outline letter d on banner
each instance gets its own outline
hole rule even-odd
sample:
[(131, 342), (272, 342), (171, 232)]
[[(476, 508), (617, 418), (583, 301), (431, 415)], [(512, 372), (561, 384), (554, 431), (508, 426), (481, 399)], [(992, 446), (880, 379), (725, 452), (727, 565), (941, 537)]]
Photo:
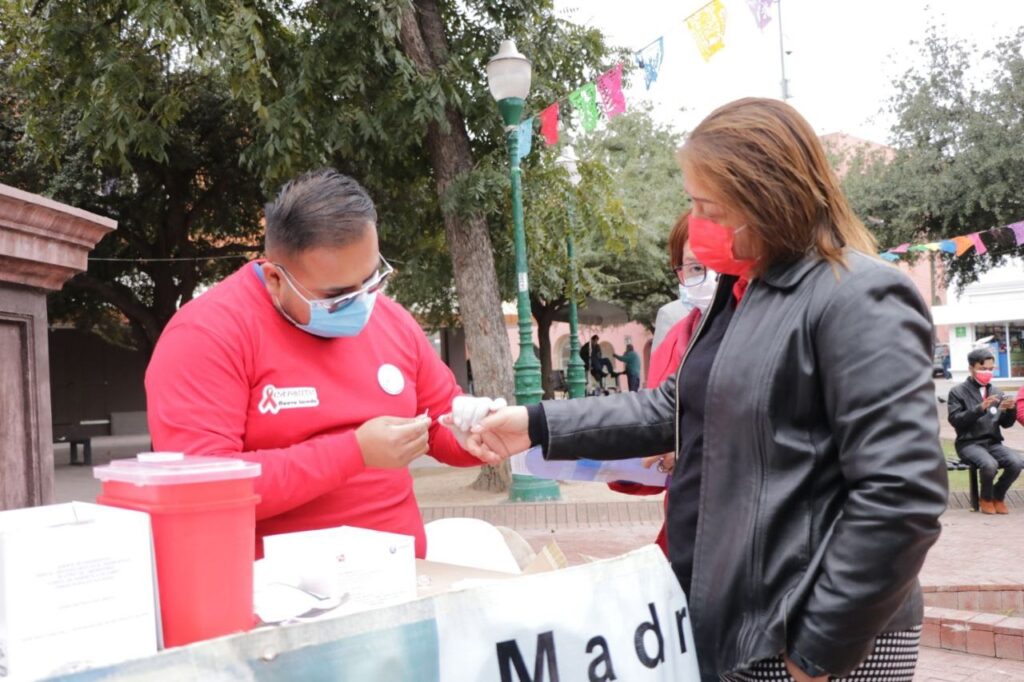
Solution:
[[(649, 603), (649, 608), (651, 616), (651, 622), (644, 622), (637, 628), (634, 639), (634, 643), (637, 655), (641, 663), (648, 668), (654, 668), (659, 664), (665, 662), (664, 639), (661, 630), (654, 603)], [(657, 642), (657, 655), (653, 657), (648, 655), (645, 639), (646, 632), (654, 631)]]

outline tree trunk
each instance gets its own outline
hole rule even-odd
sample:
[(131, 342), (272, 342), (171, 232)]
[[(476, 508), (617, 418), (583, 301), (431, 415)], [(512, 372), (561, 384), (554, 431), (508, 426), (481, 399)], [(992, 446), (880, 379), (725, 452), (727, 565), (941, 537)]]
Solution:
[(537, 323), (539, 358), (541, 367), (543, 398), (548, 399), (554, 398), (553, 384), (551, 378), (553, 364), (550, 331), (553, 317), (558, 308), (557, 304), (544, 304), (531, 295), (531, 311)]
[[(465, 330), (469, 354), (472, 360), (475, 386), (479, 394), (512, 400), (514, 387), (511, 353), (500, 298), (491, 242), (485, 218), (481, 213), (468, 217), (447, 211), (444, 217), (445, 233), (451, 256), (461, 319)], [(436, 180), (438, 195), (442, 197), (458, 177), (471, 171), (474, 166), (469, 137), (461, 114), (449, 106), (444, 124), (435, 120), (427, 128), (426, 146)], [(423, 73), (435, 73), (447, 60), (446, 36), (436, 0), (416, 0), (413, 10), (403, 16), (400, 39), (404, 51)], [(498, 469), (484, 468), (474, 485), (474, 489), (507, 490), (510, 480), (506, 465)]]

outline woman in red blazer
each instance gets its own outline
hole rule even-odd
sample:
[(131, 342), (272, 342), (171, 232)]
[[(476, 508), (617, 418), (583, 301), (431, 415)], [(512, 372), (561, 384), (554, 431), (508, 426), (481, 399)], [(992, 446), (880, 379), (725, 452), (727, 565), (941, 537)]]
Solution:
[[(676, 372), (704, 310), (712, 299), (717, 281), (717, 275), (700, 264), (688, 246), (688, 224), (689, 212), (685, 212), (679, 219), (671, 231), (668, 242), (671, 267), (677, 276), (681, 294), (694, 306), (689, 314), (675, 324), (652, 352), (648, 368), (646, 388), (656, 388), (668, 377)], [(609, 483), (609, 487), (619, 492), (635, 495), (656, 495), (665, 491), (665, 487), (644, 485), (625, 481)], [(663, 455), (645, 458), (644, 466), (656, 466), (668, 476), (673, 469), (675, 457), (671, 452)], [(654, 542), (667, 554), (667, 540), (664, 522)]]

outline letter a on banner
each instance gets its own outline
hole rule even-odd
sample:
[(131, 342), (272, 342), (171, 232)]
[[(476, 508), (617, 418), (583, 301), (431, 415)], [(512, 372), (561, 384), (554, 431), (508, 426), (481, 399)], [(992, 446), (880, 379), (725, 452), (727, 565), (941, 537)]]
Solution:
[(770, 8), (775, 0), (747, 0), (747, 3), (754, 17), (758, 28), (763, 31), (764, 29), (771, 20)]
[(659, 38), (640, 50), (636, 54), (637, 65), (643, 70), (646, 90), (650, 90), (652, 83), (656, 81), (664, 56), (664, 41), (663, 36)]
[(620, 114), (625, 112), (626, 108), (625, 100), (621, 85), (623, 65), (620, 63), (600, 76), (596, 82), (597, 87), (600, 94), (605, 115), (610, 120)]
[(583, 128), (586, 132), (591, 132), (596, 128), (600, 113), (597, 102), (598, 97), (596, 84), (592, 83), (588, 83), (570, 94), (569, 101), (580, 114), (581, 124)]
[(725, 19), (725, 7), (720, 0), (712, 0), (688, 18), (686, 23), (704, 60), (709, 61), (712, 56), (724, 47)]
[(558, 122), (559, 124), (559, 103), (552, 104), (540, 112), (541, 128), (541, 133), (545, 140), (546, 145), (550, 146), (556, 144), (559, 139)]

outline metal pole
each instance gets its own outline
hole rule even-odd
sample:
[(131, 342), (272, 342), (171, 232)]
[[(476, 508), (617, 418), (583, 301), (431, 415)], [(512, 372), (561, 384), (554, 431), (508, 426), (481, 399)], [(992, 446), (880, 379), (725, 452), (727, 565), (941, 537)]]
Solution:
[(573, 237), (576, 223), (575, 196), (569, 196), (567, 203), (567, 208), (569, 219), (569, 229), (566, 237), (569, 266), (569, 314), (570, 336), (570, 354), (567, 371), (567, 379), (569, 398), (575, 398), (584, 397), (586, 389), (586, 371), (580, 356), (580, 348), (578, 328), (578, 313), (576, 300), (577, 294), (577, 275), (575, 259), (574, 241)]
[(779, 56), (780, 54), (781, 77), (781, 97), (783, 101), (788, 100), (790, 96), (788, 90), (788, 83), (785, 70), (785, 55), (783, 41), (782, 10), (782, 0), (777, 0), (778, 10)]
[[(523, 100), (516, 98), (507, 98), (498, 103), (505, 122), (510, 165), (511, 195), (517, 280), (517, 302), (519, 337), (519, 356), (514, 366), (515, 378), (515, 396), (517, 405), (529, 405), (539, 403), (543, 394), (539, 361), (533, 349), (532, 336), (532, 318), (529, 294), (527, 255), (523, 215), (521, 173), (519, 160), (517, 124), (523, 108)], [(556, 500), (561, 498), (557, 481), (513, 474), (509, 495), (509, 501), (529, 501)]]

